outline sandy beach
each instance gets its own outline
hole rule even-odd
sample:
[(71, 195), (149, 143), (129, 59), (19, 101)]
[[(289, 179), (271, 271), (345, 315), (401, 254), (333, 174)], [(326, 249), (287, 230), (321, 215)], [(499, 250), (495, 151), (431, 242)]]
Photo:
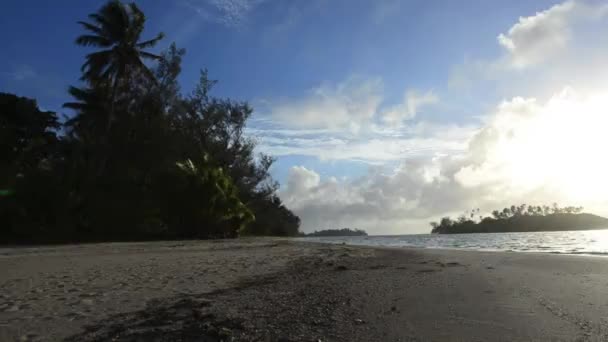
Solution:
[(608, 340), (608, 262), (607, 258), (524, 253), (503, 253), (418, 249), (387, 249), (318, 244), (278, 239), (246, 239), (233, 241), (126, 243), (0, 249), (0, 341), (7, 341), (232, 341), (604, 341)]

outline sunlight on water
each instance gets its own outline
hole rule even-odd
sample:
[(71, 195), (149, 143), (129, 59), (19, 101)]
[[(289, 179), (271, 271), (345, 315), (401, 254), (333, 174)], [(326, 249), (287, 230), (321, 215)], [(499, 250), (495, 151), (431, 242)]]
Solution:
[(489, 251), (538, 252), (549, 253), (594, 255), (608, 255), (608, 230), (594, 230), (590, 231), (537, 232), (505, 233), (436, 235), (426, 234), (418, 235), (343, 237), (316, 237), (302, 238), (305, 240), (310, 241), (341, 244), (394, 247), (444, 248), (449, 249), (465, 249)]

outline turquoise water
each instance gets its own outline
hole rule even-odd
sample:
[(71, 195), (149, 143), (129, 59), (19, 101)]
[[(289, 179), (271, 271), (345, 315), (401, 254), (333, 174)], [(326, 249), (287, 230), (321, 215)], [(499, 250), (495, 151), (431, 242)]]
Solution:
[(508, 233), (436, 235), (429, 234), (384, 236), (350, 237), (310, 237), (301, 239), (309, 241), (339, 244), (374, 246), (432, 248), (459, 249), (491, 251), (533, 252), (590, 255), (608, 255), (608, 230), (593, 230), (591, 231), (536, 232)]

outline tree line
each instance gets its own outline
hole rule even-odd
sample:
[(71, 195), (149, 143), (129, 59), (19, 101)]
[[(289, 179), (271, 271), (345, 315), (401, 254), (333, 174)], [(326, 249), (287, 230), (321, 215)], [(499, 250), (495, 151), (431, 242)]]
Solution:
[(551, 206), (547, 205), (530, 205), (524, 204), (507, 207), (501, 210), (494, 210), (491, 215), (485, 217), (480, 214), (480, 209), (474, 209), (461, 215), (456, 220), (445, 216), (438, 222), (431, 222), (432, 233), (458, 233), (491, 232), (526, 231), (549, 230), (564, 230), (565, 228), (582, 229), (590, 225), (594, 227), (598, 224), (605, 226), (608, 220), (589, 214), (581, 214), (583, 207), (567, 206), (562, 208), (555, 203)]
[(331, 229), (315, 230), (314, 232), (306, 234), (302, 234), (302, 236), (315, 237), (320, 237), (343, 236), (368, 236), (367, 231), (359, 229), (341, 228), (343, 229)]
[(158, 55), (149, 51), (165, 37), (160, 33), (147, 41), (140, 38), (147, 18), (136, 5), (110, 1), (85, 21), (77, 22), (85, 32), (76, 38), (76, 44), (95, 49), (86, 56), (82, 67), (81, 86), (71, 86), (68, 91), (72, 99), (63, 105), (74, 114), (61, 121), (54, 112), (40, 110), (35, 100), (6, 93), (0, 93), (0, 215), (2, 242), (47, 242), (235, 237), (241, 235), (298, 235), (300, 220), (277, 197), (278, 183), (271, 178), (269, 170), (275, 160), (271, 156), (255, 153), (255, 142), (243, 134), (252, 109), (247, 103), (211, 96), (216, 81), (209, 79), (206, 69), (201, 71), (199, 82), (191, 94), (182, 93), (178, 79), (186, 51), (173, 44)]

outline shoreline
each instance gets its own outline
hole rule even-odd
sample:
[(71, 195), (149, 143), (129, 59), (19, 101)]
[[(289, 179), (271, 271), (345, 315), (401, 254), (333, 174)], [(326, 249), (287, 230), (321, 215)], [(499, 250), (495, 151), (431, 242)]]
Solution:
[(0, 278), (0, 340), (51, 340), (86, 341), (154, 339), (160, 341), (218, 341), (222, 339), (240, 341), (321, 341), (520, 340), (601, 341), (608, 339), (608, 264), (595, 256), (566, 255), (526, 252), (503, 253), (444, 249), (358, 246), (278, 239), (252, 239), (245, 241), (199, 242), (193, 241), (88, 245), (56, 248), (50, 247), (34, 252), (14, 250), (0, 257), (0, 266), (7, 271)]
[(425, 251), (444, 251), (467, 252), (494, 253), (510, 253), (521, 254), (544, 255), (569, 256), (576, 257), (593, 257), (604, 258), (608, 257), (608, 253), (573, 253), (530, 251), (504, 250), (481, 249), (465, 248), (435, 247), (400, 246), (380, 246), (353, 244), (345, 244), (318, 242), (304, 242), (307, 243), (312, 243), (327, 244), (360, 248), (370, 248), (382, 250), (384, 249), (391, 250), (410, 250), (422, 252)]

